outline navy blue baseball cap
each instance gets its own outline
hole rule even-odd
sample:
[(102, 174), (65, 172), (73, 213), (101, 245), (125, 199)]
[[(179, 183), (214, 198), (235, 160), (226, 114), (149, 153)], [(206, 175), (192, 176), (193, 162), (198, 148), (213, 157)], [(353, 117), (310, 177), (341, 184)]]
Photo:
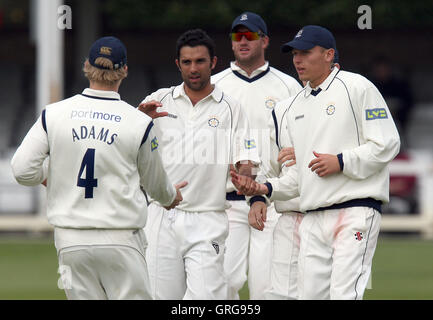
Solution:
[(281, 48), (282, 52), (290, 52), (294, 49), (303, 50), (307, 50), (312, 48), (318, 46), (328, 49), (332, 48), (336, 51), (336, 42), (334, 37), (332, 33), (327, 29), (323, 27), (315, 25), (307, 25), (302, 28), (296, 35), (293, 40), (284, 44)]
[(109, 36), (100, 38), (93, 43), (90, 49), (89, 56), (89, 63), (93, 66), (100, 69), (108, 69), (96, 64), (95, 65), (95, 60), (100, 57), (106, 58), (113, 62), (114, 71), (122, 67), (127, 64), (127, 53), (125, 45), (117, 38), (112, 36)]
[(236, 17), (232, 24), (231, 31), (233, 32), (236, 27), (241, 25), (244, 26), (250, 30), (250, 31), (255, 32), (261, 31), (266, 35), (268, 35), (267, 27), (266, 24), (262, 18), (257, 14), (250, 12), (245, 12), (240, 15)]

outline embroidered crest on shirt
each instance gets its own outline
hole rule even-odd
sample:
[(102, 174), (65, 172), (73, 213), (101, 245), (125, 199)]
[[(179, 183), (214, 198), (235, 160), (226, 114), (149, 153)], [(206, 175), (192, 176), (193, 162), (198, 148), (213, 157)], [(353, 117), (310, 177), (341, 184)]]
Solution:
[(327, 106), (326, 111), (327, 114), (330, 115), (334, 114), (335, 110), (335, 106), (332, 104), (331, 104)]
[(265, 102), (265, 106), (269, 109), (273, 109), (275, 107), (276, 103), (275, 99), (271, 98), (267, 98)]
[(218, 127), (219, 123), (219, 120), (216, 118), (218, 117), (212, 116), (211, 117), (208, 121), (208, 125), (211, 127), (215, 127), (214, 128)]

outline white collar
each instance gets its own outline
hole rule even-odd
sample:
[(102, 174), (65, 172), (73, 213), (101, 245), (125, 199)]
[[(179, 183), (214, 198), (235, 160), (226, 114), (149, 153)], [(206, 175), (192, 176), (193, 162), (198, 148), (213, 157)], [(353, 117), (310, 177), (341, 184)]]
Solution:
[[(316, 91), (320, 88), (321, 91), (326, 91), (331, 83), (334, 79), (339, 70), (337, 67), (334, 67), (333, 69), (326, 79), (319, 85), (314, 89)], [(305, 97), (308, 97), (311, 93), (313, 90), (311, 87), (309, 80), (305, 87)]]
[(110, 99), (121, 100), (119, 93), (118, 93), (114, 91), (98, 90), (87, 88), (83, 90), (82, 94), (87, 96), (97, 98)]
[(236, 64), (235, 61), (232, 61), (230, 65), (232, 71), (236, 71), (245, 76), (249, 78), (252, 78), (263, 72), (267, 71), (267, 70), (269, 67), (269, 62), (267, 61), (266, 60), (265, 64), (254, 70), (251, 74), (252, 75), (248, 75), (246, 71), (245, 71)]

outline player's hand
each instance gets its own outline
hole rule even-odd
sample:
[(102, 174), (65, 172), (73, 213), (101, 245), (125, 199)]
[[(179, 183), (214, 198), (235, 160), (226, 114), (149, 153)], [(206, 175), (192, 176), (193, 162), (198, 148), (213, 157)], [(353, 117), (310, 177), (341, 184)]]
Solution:
[(238, 191), (237, 192), (238, 195), (244, 195), (248, 196), (259, 195), (267, 194), (269, 192), (267, 187), (266, 185), (257, 183), (256, 181), (247, 176), (241, 175), (232, 170), (231, 172), (230, 170), (231, 180), (232, 182)]
[(294, 149), (293, 147), (286, 147), (288, 148), (284, 148), (280, 151), (277, 159), (279, 163), (283, 164), (283, 163), (287, 162), (284, 166), (289, 167), (295, 164), (296, 164), (296, 159)]
[(266, 203), (265, 203), (261, 201), (255, 201), (251, 206), (248, 216), (248, 220), (250, 225), (254, 228), (258, 230), (263, 231), (265, 225), (264, 224), (266, 221), (267, 208)]
[(47, 179), (45, 179), (41, 184), (45, 186), (46, 188), (47, 186)]
[(141, 103), (138, 107), (138, 111), (139, 110), (143, 112), (153, 119), (166, 116), (168, 115), (168, 112), (157, 112), (157, 108), (162, 107), (162, 104), (159, 102), (155, 100), (150, 101), (145, 103)]
[(308, 166), (311, 170), (311, 171), (316, 173), (320, 177), (325, 177), (330, 175), (336, 173), (340, 172), (340, 166), (337, 155), (327, 154), (321, 154), (313, 151), (313, 153), (316, 158), (311, 161)]
[(180, 191), (180, 190), (188, 184), (188, 182), (184, 181), (180, 183), (174, 185), (176, 189), (176, 196), (171, 205), (166, 207), (163, 207), (167, 210), (169, 210), (175, 208), (183, 199), (182, 195)]

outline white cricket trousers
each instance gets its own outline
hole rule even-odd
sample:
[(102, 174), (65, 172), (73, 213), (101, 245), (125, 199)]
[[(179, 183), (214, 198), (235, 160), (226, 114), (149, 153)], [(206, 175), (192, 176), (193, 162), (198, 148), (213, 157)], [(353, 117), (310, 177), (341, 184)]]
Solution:
[(108, 299), (113, 300), (152, 299), (150, 290), (150, 286), (145, 258), (146, 241), (143, 229), (133, 230), (87, 230), (56, 228), (54, 234), (59, 262), (59, 269), (62, 284), (68, 299), (75, 300), (103, 300)]
[(223, 267), (224, 261), (225, 242), (228, 232), (228, 220), (225, 212), (187, 212), (176, 208), (168, 211), (158, 205), (151, 203), (148, 208), (148, 218), (145, 230), (149, 243), (146, 257), (148, 262), (151, 288), (154, 299), (171, 300), (183, 299), (190, 300), (226, 300), (228, 289)]
[(280, 214), (275, 211), (273, 204), (267, 208), (267, 220), (262, 232), (250, 226), (248, 220), (248, 215), (250, 208), (245, 200), (234, 200), (229, 202), (232, 208), (226, 209), (229, 222), (229, 234), (226, 243), (226, 251), (225, 255), (224, 268), (228, 278), (229, 288), (229, 300), (239, 300), (239, 296), (238, 292), (243, 286), (248, 278), (249, 296), (250, 300), (261, 300), (265, 299), (265, 291), (270, 290), (270, 277), (271, 263), (273, 248), (273, 232)]
[(371, 271), (372, 262), (378, 238), (381, 219), (380, 213), (374, 209), (366, 207), (349, 207), (351, 208), (329, 210), (312, 212), (305, 214), (299, 230), (301, 240), (299, 256), (299, 272), (298, 281), (299, 299), (317, 300), (322, 299), (349, 300), (361, 300), (368, 282)]
[(274, 235), (273, 252), (271, 268), (271, 287), (265, 294), (266, 300), (294, 300), (298, 298), (297, 281), (298, 283), (298, 259), (300, 244), (299, 228), (304, 214), (295, 212), (285, 212), (280, 215), (274, 231)]

